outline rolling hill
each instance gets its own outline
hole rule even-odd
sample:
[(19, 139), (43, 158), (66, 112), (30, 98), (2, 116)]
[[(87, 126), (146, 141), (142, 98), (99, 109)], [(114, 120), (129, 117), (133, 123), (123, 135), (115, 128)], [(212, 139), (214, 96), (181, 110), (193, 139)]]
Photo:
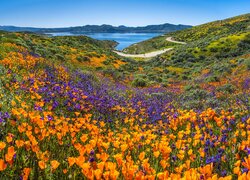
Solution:
[(42, 28), (26, 27), (6, 26), (0, 26), (0, 30), (3, 30), (13, 32), (27, 32), (46, 33), (65, 32), (69, 32), (74, 34), (89, 33), (165, 33), (174, 31), (181, 30), (192, 27), (193, 26), (187, 25), (180, 25), (182, 24), (177, 25), (166, 23), (167, 24), (154, 25), (150, 25), (142, 27), (135, 27), (119, 26), (105, 25), (107, 24), (101, 25), (89, 25), (73, 27), (55, 28)]
[(188, 29), (170, 33), (150, 39), (124, 49), (124, 53), (125, 52), (133, 54), (138, 54), (152, 51), (166, 48), (171, 47), (176, 45), (175, 43), (171, 43), (167, 41), (166, 40), (167, 37), (172, 37), (176, 40), (182, 41), (185, 42), (190, 43), (204, 39), (208, 41), (212, 38), (218, 38), (224, 36), (241, 32), (248, 31), (249, 29), (250, 14), (247, 14), (243, 15), (227, 19), (208, 23), (190, 28)]

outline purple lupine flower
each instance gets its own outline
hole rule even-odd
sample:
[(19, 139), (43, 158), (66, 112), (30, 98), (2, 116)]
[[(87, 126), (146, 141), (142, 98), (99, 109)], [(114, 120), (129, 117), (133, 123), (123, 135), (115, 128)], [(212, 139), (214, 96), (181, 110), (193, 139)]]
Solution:
[(92, 151), (91, 149), (90, 154), (92, 157), (95, 153), (95, 151), (93, 150)]
[(247, 173), (248, 171), (248, 169), (247, 168), (243, 168), (242, 171), (242, 173)]
[(227, 171), (225, 170), (224, 169), (221, 173), (221, 174), (224, 178), (227, 174)]
[(0, 117), (0, 123), (3, 123), (4, 121), (4, 119)]
[(50, 115), (47, 116), (47, 117), (49, 121), (52, 121), (53, 119), (54, 118)]
[(4, 118), (8, 119), (9, 117), (10, 119), (10, 116), (8, 112), (5, 112), (4, 114)]
[(177, 157), (176, 156), (172, 156), (172, 161), (174, 161), (174, 163), (177, 159)]
[(249, 156), (250, 153), (250, 148), (248, 147), (246, 147), (245, 149), (247, 152)]
[(213, 159), (210, 157), (209, 156), (206, 160), (206, 164), (209, 164), (213, 162)]
[(91, 163), (95, 161), (95, 158), (94, 157), (90, 157), (89, 162), (91, 162)]
[(208, 147), (205, 147), (204, 150), (205, 153), (208, 153), (209, 149)]

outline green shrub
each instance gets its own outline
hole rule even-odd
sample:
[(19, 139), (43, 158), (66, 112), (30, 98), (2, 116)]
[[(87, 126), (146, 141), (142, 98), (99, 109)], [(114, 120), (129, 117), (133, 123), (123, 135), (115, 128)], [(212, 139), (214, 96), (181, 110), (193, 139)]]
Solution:
[(55, 55), (56, 59), (57, 59), (61, 61), (64, 61), (65, 59), (65, 57), (64, 56), (60, 54), (57, 54)]
[(184, 108), (191, 109), (205, 109), (209, 107), (216, 107), (217, 103), (218, 105), (218, 100), (210, 93), (202, 89), (198, 89), (196, 85), (194, 86), (186, 86), (186, 92), (185, 92), (180, 96), (180, 100), (179, 101), (183, 104), (181, 104)]
[(90, 58), (86, 56), (78, 56), (77, 59), (77, 61), (82, 62), (90, 62)]
[(185, 89), (183, 90), (188, 91), (196, 89), (199, 89), (199, 85), (195, 84), (196, 85), (188, 85), (183, 88)]
[(246, 67), (247, 65), (247, 70), (250, 70), (250, 60), (249, 59), (245, 61)]
[(133, 86), (138, 87), (146, 87), (147, 85), (147, 81), (145, 79), (138, 77), (140, 78), (135, 78), (132, 83)]
[(233, 93), (235, 91), (235, 87), (231, 84), (225, 84), (225, 85), (218, 87), (216, 90), (220, 92)]
[(210, 47), (210, 52), (214, 52), (212, 53), (218, 52), (218, 49), (213, 47), (211, 49)]
[(208, 77), (204, 80), (207, 82), (219, 82), (219, 80), (218, 76), (214, 75)]

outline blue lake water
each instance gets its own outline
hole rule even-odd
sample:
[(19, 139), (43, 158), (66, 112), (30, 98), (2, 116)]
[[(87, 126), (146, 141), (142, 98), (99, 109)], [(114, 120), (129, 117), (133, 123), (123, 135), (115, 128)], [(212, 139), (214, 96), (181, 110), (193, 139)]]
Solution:
[[(102, 40), (113, 40), (119, 43), (117, 47), (116, 48), (117, 50), (121, 50), (133, 44), (149, 39), (153, 37), (161, 35), (160, 33), (84, 33), (80, 35), (85, 35), (95, 39)], [(64, 32), (62, 33), (48, 33), (49, 35), (56, 36), (75, 36), (75, 34)]]

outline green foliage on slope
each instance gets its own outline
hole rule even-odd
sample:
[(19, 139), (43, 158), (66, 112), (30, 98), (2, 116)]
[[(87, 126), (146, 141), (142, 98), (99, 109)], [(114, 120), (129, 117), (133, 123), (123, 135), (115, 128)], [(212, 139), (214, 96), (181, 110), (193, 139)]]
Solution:
[(173, 45), (172, 43), (166, 42), (166, 37), (173, 37), (175, 40), (182, 41), (189, 43), (202, 40), (203, 39), (207, 39), (207, 41), (218, 38), (241, 32), (244, 32), (249, 30), (250, 22), (250, 14), (246, 14), (244, 15), (238, 16), (224, 20), (217, 21), (197, 26), (187, 29), (179, 31), (168, 33), (164, 35), (166, 36), (161, 36), (145, 41), (136, 44), (129, 47), (124, 50), (125, 52), (134, 53), (143, 53), (165, 48), (169, 47), (170, 46), (174, 46), (177, 44)]
[[(160, 84), (166, 86), (174, 82), (190, 82), (198, 79), (204, 82), (216, 82), (233, 71), (237, 63), (231, 63), (232, 60), (237, 59), (241, 62), (245, 69), (247, 62), (249, 62), (250, 44), (250, 31), (249, 27), (250, 23), (250, 14), (239, 16), (220, 21), (216, 21), (177, 32), (169, 33), (164, 36), (160, 36), (137, 44), (129, 47), (123, 51), (131, 53), (144, 53), (145, 51), (149, 51), (166, 48), (171, 46), (175, 46), (173, 50), (144, 62), (140, 61), (135, 64), (133, 73), (135, 80), (138, 75), (142, 76), (147, 85), (156, 85)], [(185, 45), (167, 42), (165, 37), (173, 37), (175, 40), (187, 42), (187, 44)], [(205, 70), (209, 72), (206, 77), (202, 77)]]
[(180, 45), (178, 44), (167, 41), (166, 40), (166, 36), (157, 36), (159, 37), (152, 38), (152, 39), (137, 43), (132, 45), (127, 48), (126, 48), (122, 51), (129, 54), (139, 54), (146, 53), (163, 49), (173, 47)]
[[(44, 36), (31, 33), (10, 33), (2, 31), (0, 34), (0, 43), (11, 43), (28, 49), (29, 51), (41, 56), (48, 58), (55, 58), (60, 59), (65, 58), (66, 55), (70, 55), (70, 52), (74, 49), (77, 51), (93, 52), (100, 53), (105, 53), (109, 49), (113, 48), (117, 43), (113, 41), (103, 41), (95, 40), (86, 36), (80, 36), (76, 37), (76, 36), (53, 37)], [(56, 54), (57, 56), (62, 58), (57, 58)]]

